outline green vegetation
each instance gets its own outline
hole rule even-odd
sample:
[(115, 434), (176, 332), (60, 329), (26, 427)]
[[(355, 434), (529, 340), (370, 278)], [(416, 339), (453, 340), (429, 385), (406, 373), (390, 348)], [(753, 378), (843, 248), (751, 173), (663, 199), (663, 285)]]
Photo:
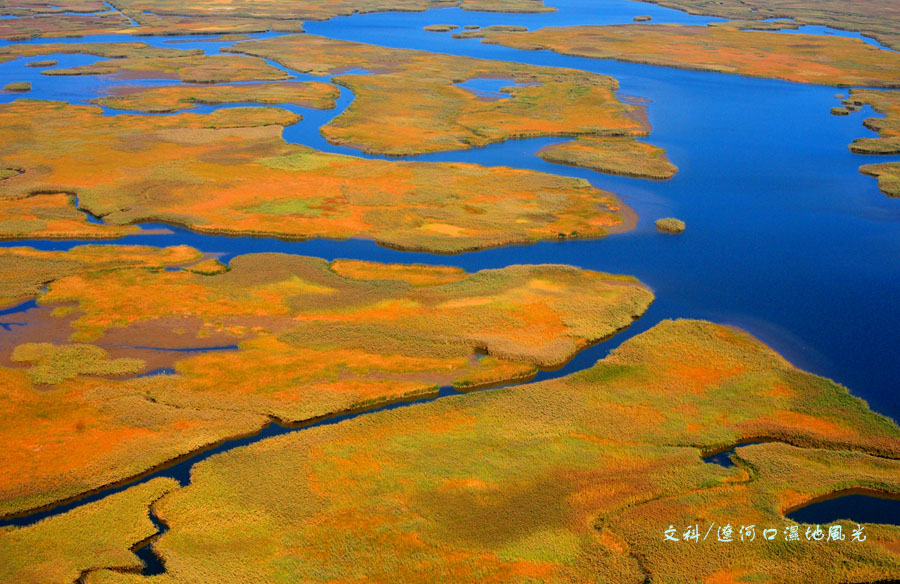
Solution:
[[(900, 429), (832, 382), (800, 371), (745, 333), (699, 321), (666, 321), (630, 340), (590, 369), (560, 379), (509, 389), (483, 392), (375, 414), (266, 440), (213, 457), (193, 467), (192, 484), (163, 498), (154, 508), (171, 529), (154, 544), (166, 562), (167, 574), (154, 582), (198, 581), (227, 583), (252, 581), (355, 582), (607, 582), (619, 584), (742, 581), (844, 583), (900, 578), (897, 546), (899, 527), (869, 525), (865, 545), (810, 542), (784, 543), (782, 530), (790, 523), (781, 512), (822, 494), (860, 484), (900, 494)], [(671, 523), (680, 537), (686, 525), (712, 524), (756, 525), (756, 543), (726, 544), (715, 542), (665, 544), (662, 533)], [(736, 468), (703, 463), (701, 451), (751, 438), (787, 442), (741, 447)], [(93, 582), (144, 582), (141, 577), (99, 572)], [(762, 542), (761, 530), (777, 527), (779, 542)]]
[(178, 488), (178, 482), (168, 478), (158, 478), (27, 527), (0, 529), (0, 581), (21, 584), (50, 584), (76, 581), (83, 575), (101, 567), (133, 571), (140, 570), (144, 564), (130, 551), (134, 547), (157, 533), (147, 514), (150, 506), (164, 495)]
[(99, 347), (84, 344), (56, 345), (49, 343), (29, 343), (15, 347), (10, 359), (17, 363), (32, 363), (28, 373), (33, 384), (56, 384), (68, 379), (72, 379), (79, 375), (118, 376), (134, 374), (142, 370), (145, 364), (143, 360), (126, 358), (110, 359), (108, 352)]
[(830, 111), (831, 115), (842, 116), (847, 116), (851, 111), (844, 107), (833, 107)]
[(664, 233), (679, 234), (684, 232), (686, 227), (685, 222), (676, 218), (660, 218), (655, 223), (657, 230)]

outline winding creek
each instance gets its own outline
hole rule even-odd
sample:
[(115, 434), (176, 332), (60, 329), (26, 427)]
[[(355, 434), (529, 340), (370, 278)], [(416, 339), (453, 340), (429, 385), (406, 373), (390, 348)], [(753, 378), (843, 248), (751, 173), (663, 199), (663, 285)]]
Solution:
[[(500, 248), (449, 256), (391, 250), (363, 240), (321, 240), (298, 241), (200, 234), (168, 225), (143, 224), (151, 232), (93, 244), (189, 245), (225, 261), (244, 253), (273, 252), (391, 262), (453, 265), (472, 271), (521, 263), (563, 263), (596, 270), (634, 275), (653, 289), (657, 298), (645, 315), (628, 329), (579, 353), (562, 368), (538, 373), (538, 381), (587, 368), (625, 340), (668, 318), (698, 318), (739, 326), (761, 339), (797, 366), (843, 383), (880, 413), (900, 420), (900, 305), (900, 202), (883, 196), (873, 179), (859, 174), (857, 167), (875, 158), (852, 154), (846, 146), (857, 137), (874, 135), (861, 124), (871, 109), (840, 118), (829, 113), (843, 89), (565, 56), (545, 51), (522, 51), (421, 30), (429, 24), (550, 26), (624, 23), (646, 13), (656, 22), (701, 24), (716, 20), (627, 0), (584, 3), (549, 0), (560, 11), (549, 14), (495, 14), (446, 9), (417, 13), (374, 13), (306, 23), (308, 33), (387, 46), (543, 65), (576, 68), (613, 76), (620, 82), (620, 95), (647, 99), (652, 132), (646, 141), (662, 146), (680, 170), (672, 180), (661, 182), (599, 174), (589, 170), (549, 163), (536, 156), (539, 149), (567, 138), (542, 138), (508, 141), (477, 149), (402, 158), (406, 160), (467, 162), (521, 168), (581, 178), (619, 195), (640, 217), (636, 230), (595, 241), (573, 240)], [(26, 525), (162, 475), (188, 484), (192, 465), (224, 451), (280, 434), (460, 394), (448, 387), (433, 395), (328, 417), (293, 427), (274, 421), (257, 434), (229, 440), (81, 498), (4, 521), (0, 525)], [(110, 76), (51, 77), (25, 65), (30, 61), (53, 58), (61, 68), (88, 64), (102, 59), (83, 55), (55, 54), (0, 63), (0, 78), (33, 83), (29, 97), (82, 103), (124, 85), (172, 85), (171, 79), (127, 80)], [(824, 522), (823, 517), (898, 522), (898, 502), (855, 494), (792, 512), (791, 519)], [(283, 131), (286, 140), (325, 151), (385, 159), (327, 143), (318, 130), (352, 104), (353, 94), (341, 86), (337, 108), (323, 111), (284, 105), (305, 119)], [(119, 42), (136, 40), (158, 46), (201, 49), (212, 55), (233, 44), (202, 36), (154, 37), (97, 36), (29, 42)], [(668, 215), (686, 220), (687, 232), (678, 238), (657, 233), (652, 222)], [(0, 334), (11, 334), (20, 314), (35, 307), (34, 300), (0, 312)], [(86, 243), (81, 241), (0, 241), (0, 245), (62, 250)], [(161, 571), (150, 545), (138, 550), (149, 574)], [(803, 26), (800, 33), (860, 35)], [(251, 103), (192, 108), (197, 114)], [(290, 71), (296, 80), (332, 80)], [(19, 99), (20, 95), (0, 94), (0, 103)], [(727, 465), (728, 454), (711, 462)], [(496, 85), (472, 86), (497, 92)], [(148, 374), (171, 374), (165, 367)], [(130, 113), (104, 109), (107, 115)]]

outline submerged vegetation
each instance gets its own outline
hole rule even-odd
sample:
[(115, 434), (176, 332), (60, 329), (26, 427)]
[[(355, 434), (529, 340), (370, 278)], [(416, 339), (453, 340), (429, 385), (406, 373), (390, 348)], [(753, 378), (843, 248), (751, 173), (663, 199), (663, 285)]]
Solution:
[[(154, 544), (168, 571), (153, 582), (190, 581), (245, 582), (253, 580), (450, 582), (493, 581), (589, 582), (808, 581), (831, 583), (886, 580), (900, 577), (895, 547), (900, 527), (869, 525), (866, 543), (783, 542), (784, 510), (823, 494), (859, 484), (900, 494), (900, 428), (830, 381), (800, 371), (743, 332), (696, 321), (666, 321), (627, 342), (592, 368), (557, 380), (436, 401), (270, 439), (211, 458), (193, 468), (191, 485), (165, 496), (154, 508), (171, 529)], [(666, 526), (708, 525), (712, 522), (778, 528), (778, 542), (724, 543), (714, 541), (667, 543), (662, 540)], [(700, 452), (750, 438), (777, 441), (742, 448), (732, 470), (703, 462)], [(89, 582), (143, 582), (140, 576), (98, 570)]]

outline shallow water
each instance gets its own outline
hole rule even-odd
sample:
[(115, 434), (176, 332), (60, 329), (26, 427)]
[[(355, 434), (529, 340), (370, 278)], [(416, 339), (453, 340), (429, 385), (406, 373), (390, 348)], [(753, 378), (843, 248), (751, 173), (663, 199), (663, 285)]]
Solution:
[[(874, 180), (856, 172), (861, 163), (899, 158), (852, 155), (846, 147), (855, 138), (873, 134), (860, 125), (871, 110), (840, 118), (829, 114), (841, 89), (564, 56), (549, 52), (523, 51), (422, 31), (427, 24), (519, 24), (526, 26), (623, 23), (647, 13), (657, 22), (705, 23), (715, 19), (692, 16), (652, 5), (617, 0), (605, 2), (558, 2), (558, 13), (535, 15), (476, 13), (453, 9), (416, 13), (375, 13), (307, 23), (308, 32), (339, 38), (470, 56), (583, 69), (616, 76), (622, 94), (650, 99), (649, 117), (654, 129), (647, 141), (664, 147), (680, 171), (672, 181), (660, 182), (604, 175), (587, 170), (547, 163), (535, 155), (543, 147), (566, 139), (550, 138), (511, 141), (473, 150), (409, 157), (426, 161), (459, 161), (524, 168), (583, 178), (618, 195), (641, 216), (636, 230), (597, 241), (556, 241), (447, 256), (384, 249), (369, 241), (284, 241), (268, 238), (210, 236), (168, 226), (169, 235), (135, 235), (106, 243), (187, 244), (227, 260), (241, 253), (275, 251), (324, 257), (456, 265), (471, 271), (520, 263), (566, 263), (597, 270), (636, 275), (653, 289), (657, 298), (645, 316), (624, 333), (582, 352), (561, 370), (541, 373), (540, 379), (586, 368), (616, 345), (666, 318), (701, 318), (738, 326), (754, 334), (800, 367), (838, 380), (880, 412), (900, 420), (900, 341), (896, 335), (900, 327), (900, 202), (883, 196)], [(74, 55), (52, 55), (0, 64), (0, 79), (32, 81), (30, 97), (84, 103), (118, 85), (171, 85), (171, 80), (119, 80), (112, 77), (50, 77), (23, 65), (30, 60), (59, 59), (59, 68), (94, 62), (98, 58)], [(285, 139), (331, 152), (361, 155), (357, 150), (329, 145), (317, 130), (353, 102), (353, 94), (342, 87), (337, 109), (324, 111), (289, 106), (305, 120), (284, 130)], [(231, 44), (204, 37), (105, 37), (59, 40), (69, 42), (137, 40), (160, 46), (203, 49), (212, 54)], [(687, 230), (681, 237), (658, 234), (652, 225), (655, 219), (671, 215), (686, 220)], [(2, 246), (29, 245), (42, 249), (66, 249), (85, 242), (60, 241), (2, 242)], [(185, 481), (191, 464), (220, 450), (214, 449), (170, 469)], [(272, 424), (260, 436), (290, 431)], [(0, 93), (0, 103), (22, 97)], [(219, 108), (205, 105), (190, 111), (207, 112)], [(229, 441), (226, 450), (252, 440)], [(296, 79), (330, 79), (298, 74)]]

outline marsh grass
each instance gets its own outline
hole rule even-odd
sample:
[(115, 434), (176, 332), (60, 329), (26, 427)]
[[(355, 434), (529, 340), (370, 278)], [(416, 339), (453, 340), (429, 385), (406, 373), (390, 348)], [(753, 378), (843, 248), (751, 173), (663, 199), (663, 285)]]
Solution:
[[(71, 324), (74, 344), (21, 344), (11, 357), (32, 369), (0, 368), (0, 384), (6, 389), (0, 439), (7, 447), (0, 455), (0, 472), (15, 477), (0, 485), (0, 515), (46, 505), (136, 475), (176, 457), (259, 428), (273, 418), (285, 423), (298, 423), (364, 407), (426, 395), (450, 385), (467, 388), (528, 377), (539, 367), (560, 365), (594, 340), (607, 337), (640, 317), (653, 299), (652, 293), (636, 279), (561, 266), (515, 266), (469, 274), (458, 268), (320, 259), (282, 254), (257, 254), (236, 257), (225, 267), (188, 248), (155, 249), (119, 246), (85, 246), (66, 252), (41, 252), (20, 247), (5, 253), (22, 269), (5, 271), (12, 286), (32, 271), (31, 281), (47, 284), (38, 301)], [(187, 354), (173, 365), (177, 374), (121, 380), (97, 377), (137, 373), (145, 353), (122, 352), (123, 359), (112, 359), (99, 345), (126, 338), (129, 346), (207, 346), (210, 333), (240, 349)], [(169, 264), (188, 266), (178, 271), (160, 269)]]
[[(732, 573), (744, 581), (818, 581), (828, 583), (886, 580), (900, 576), (896, 548), (900, 527), (866, 526), (870, 540), (859, 546), (800, 541), (794, 546), (759, 541), (762, 527), (787, 525), (781, 511), (826, 492), (861, 484), (900, 494), (900, 428), (828, 380), (799, 371), (769, 349), (741, 331), (696, 321), (666, 321), (629, 340), (590, 369), (557, 380), (451, 398), (274, 438), (216, 456), (195, 466), (191, 486), (163, 498), (155, 508), (171, 528), (155, 545), (166, 561), (168, 581), (238, 582), (279, 579), (324, 582), (384, 581), (427, 582), (515, 581), (640, 583), (648, 580), (677, 584), (710, 581)], [(665, 527), (712, 523), (757, 524), (757, 544), (666, 544), (661, 540)], [(743, 447), (732, 470), (705, 463), (699, 453), (708, 447), (763, 435), (801, 446), (775, 443)], [(134, 582), (141, 578), (108, 573), (96, 573), (94, 582)]]
[(677, 234), (684, 233), (686, 226), (684, 221), (674, 218), (660, 218), (655, 223), (657, 230), (664, 233)]
[(26, 92), (30, 91), (32, 86), (30, 82), (11, 82), (4, 86), (4, 91), (11, 92)]
[(900, 86), (900, 56), (896, 52), (875, 50), (860, 39), (827, 36), (739, 30), (731, 27), (664, 24), (626, 24), (622, 25), (550, 27), (529, 32), (506, 33), (493, 31), (476, 31), (489, 42), (521, 49), (545, 49), (568, 55), (642, 63), (680, 68), (741, 74), (749, 76), (782, 79), (795, 82), (845, 87), (860, 86), (893, 88)]
[(573, 141), (553, 145), (543, 149), (539, 153), (540, 157), (550, 162), (589, 168), (596, 171), (605, 173), (661, 180), (672, 178), (679, 169), (668, 160), (664, 149), (630, 138), (611, 138), (581, 137)]
[(0, 581), (21, 584), (45, 584), (77, 581), (84, 573), (99, 567), (115, 568), (120, 570), (139, 571), (144, 564), (131, 551), (132, 547), (155, 534), (156, 530), (147, 515), (150, 505), (164, 495), (178, 488), (178, 482), (168, 478), (159, 478), (24, 528), (10, 528), (0, 531)]
[[(206, 115), (187, 113), (172, 116), (102, 115), (100, 108), (31, 100), (20, 100), (0, 107), (0, 152), (22, 161), (22, 174), (0, 181), (0, 211), (14, 217), (22, 209), (33, 214), (28, 223), (6, 224), (8, 231), (59, 234), (73, 231), (77, 225), (40, 225), (36, 214), (45, 212), (21, 201), (36, 193), (76, 193), (82, 209), (105, 219), (96, 236), (128, 232), (127, 226), (144, 221), (177, 223), (205, 233), (253, 235), (299, 239), (363, 237), (394, 248), (450, 253), (557, 238), (560, 234), (594, 238), (632, 227), (623, 217), (621, 201), (581, 180), (518, 169), (451, 163), (397, 162), (328, 154), (284, 142), (280, 128), (294, 123), (300, 118), (287, 110), (263, 107), (225, 109)], [(29, 126), (27, 145), (15, 127)], [(87, 159), (96, 161), (95, 172), (83, 172)], [(113, 143), (122, 156), (104, 155)], [(118, 171), (124, 163), (131, 172)], [(610, 88), (597, 89), (612, 96)]]
[(55, 345), (48, 343), (28, 343), (16, 347), (12, 352), (11, 361), (19, 363), (30, 363), (28, 374), (33, 383), (41, 385), (53, 385), (80, 375), (107, 376), (121, 376), (138, 373), (146, 363), (139, 359), (124, 358), (110, 359), (108, 352), (97, 346), (83, 344)]

